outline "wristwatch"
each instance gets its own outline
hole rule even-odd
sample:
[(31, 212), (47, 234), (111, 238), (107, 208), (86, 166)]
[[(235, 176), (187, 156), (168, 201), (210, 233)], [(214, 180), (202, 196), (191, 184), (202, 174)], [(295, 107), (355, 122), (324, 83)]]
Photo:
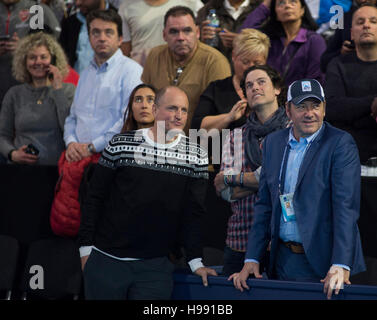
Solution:
[(91, 142), (89, 145), (88, 143), (88, 149), (89, 153), (94, 154), (96, 151), (94, 146)]

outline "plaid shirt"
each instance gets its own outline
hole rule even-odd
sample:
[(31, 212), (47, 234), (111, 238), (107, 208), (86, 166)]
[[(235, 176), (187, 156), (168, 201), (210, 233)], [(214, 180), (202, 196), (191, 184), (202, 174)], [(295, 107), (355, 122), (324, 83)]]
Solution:
[[(252, 222), (252, 218), (254, 210), (254, 204), (257, 198), (255, 193), (231, 203), (232, 214), (228, 221), (226, 245), (232, 249), (238, 251), (246, 251), (248, 235)], [(241, 171), (246, 172), (252, 172), (251, 167), (246, 164), (244, 152), (245, 150), (245, 142), (242, 136), (245, 129), (244, 126), (231, 131), (223, 146), (221, 167), (220, 171), (224, 171), (231, 170), (235, 174)], [(242, 138), (242, 145), (240, 143)], [(242, 148), (240, 151), (240, 145)]]
[[(233, 250), (245, 252), (247, 248), (248, 234), (252, 224), (252, 219), (254, 212), (254, 206), (257, 199), (257, 192), (245, 197), (237, 200), (231, 203), (232, 214), (228, 221), (226, 245)], [(233, 174), (237, 174), (241, 171), (246, 172), (252, 172), (251, 166), (247, 166), (245, 154), (245, 139), (242, 138), (245, 129), (245, 125), (231, 131), (229, 135), (226, 139), (223, 147), (222, 160), (220, 171), (225, 171), (224, 174), (232, 174), (232, 172), (225, 172), (228, 170), (233, 171)], [(292, 122), (287, 117), (286, 127), (292, 127)], [(259, 141), (262, 153), (262, 145), (264, 138)]]

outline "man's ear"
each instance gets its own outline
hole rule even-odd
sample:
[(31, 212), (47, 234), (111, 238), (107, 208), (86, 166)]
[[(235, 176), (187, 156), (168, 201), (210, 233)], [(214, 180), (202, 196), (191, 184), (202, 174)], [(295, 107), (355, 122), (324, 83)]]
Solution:
[(123, 37), (121, 36), (119, 36), (118, 39), (118, 47), (120, 47), (123, 41)]
[(164, 28), (162, 32), (163, 34), (163, 38), (165, 42), (167, 42), (166, 37), (166, 33), (167, 31), (165, 27)]
[(197, 32), (196, 37), (198, 41), (200, 38), (200, 29), (199, 25), (195, 24), (196, 30), (196, 34)]
[(286, 101), (285, 106), (286, 113), (289, 119), (291, 119), (290, 111), (289, 106), (289, 102), (287, 102)]

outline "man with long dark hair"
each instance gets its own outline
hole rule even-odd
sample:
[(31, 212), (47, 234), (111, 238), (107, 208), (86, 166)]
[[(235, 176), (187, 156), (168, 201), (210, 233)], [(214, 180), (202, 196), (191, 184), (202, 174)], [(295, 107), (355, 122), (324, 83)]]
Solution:
[[(227, 276), (239, 271), (243, 265), (247, 243), (247, 236), (253, 220), (254, 205), (257, 198), (256, 193), (258, 189), (259, 174), (262, 161), (261, 143), (268, 134), (274, 131), (285, 128), (289, 122), (282, 103), (285, 99), (285, 94), (283, 82), (279, 74), (269, 66), (263, 65), (251, 67), (245, 71), (241, 85), (250, 109), (245, 125), (238, 129), (233, 130), (223, 149), (221, 170), (217, 175), (214, 182), (217, 192), (225, 198), (225, 194), (229, 195), (226, 200), (231, 201), (232, 214), (229, 219), (224, 257), (224, 264), (223, 273)], [(241, 131), (241, 135), (237, 137), (237, 130)]]

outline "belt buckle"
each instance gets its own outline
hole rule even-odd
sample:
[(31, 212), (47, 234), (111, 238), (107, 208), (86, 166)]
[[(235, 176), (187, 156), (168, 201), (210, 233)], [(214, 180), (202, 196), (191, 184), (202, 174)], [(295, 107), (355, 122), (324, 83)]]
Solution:
[(291, 251), (292, 252), (296, 254), (303, 254), (304, 252), (303, 246), (301, 244), (297, 243), (297, 244), (293, 242), (286, 242), (285, 244)]

